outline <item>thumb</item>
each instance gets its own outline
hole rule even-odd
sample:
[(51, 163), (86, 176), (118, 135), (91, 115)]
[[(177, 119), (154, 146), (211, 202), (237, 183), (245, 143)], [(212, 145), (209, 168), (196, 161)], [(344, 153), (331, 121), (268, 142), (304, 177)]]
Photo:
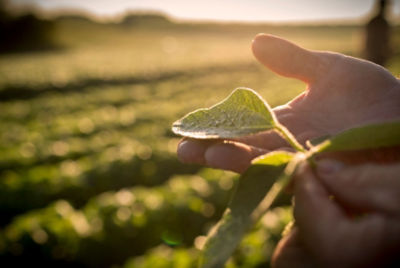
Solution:
[(253, 53), (258, 60), (264, 65), (273, 71), (281, 75), (298, 79), (310, 84), (316, 81), (317, 78), (325, 76), (328, 68), (333, 60), (337, 59), (338, 55), (333, 53), (317, 52), (304, 49), (284, 39), (272, 35), (264, 34), (258, 34), (253, 41), (252, 46)]
[(317, 165), (317, 175), (325, 185), (331, 194), (332, 194), (343, 204), (352, 208), (363, 211), (370, 211), (383, 212), (395, 215), (400, 215), (400, 179), (397, 174), (400, 174), (400, 164), (383, 165), (367, 164), (349, 167), (345, 167), (342, 163), (331, 160), (322, 160)]

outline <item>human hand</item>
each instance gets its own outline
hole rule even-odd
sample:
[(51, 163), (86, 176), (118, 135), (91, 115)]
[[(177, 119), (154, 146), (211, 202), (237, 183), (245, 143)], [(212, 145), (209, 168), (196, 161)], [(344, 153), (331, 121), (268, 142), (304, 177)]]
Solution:
[[(347, 167), (331, 160), (322, 160), (318, 165), (315, 173), (308, 167), (303, 166), (295, 179), (294, 193), (295, 199), (295, 206), (294, 213), (296, 221), (296, 226), (289, 235), (282, 239), (275, 251), (273, 259), (273, 266), (278, 268), (293, 267), (384, 267), (392, 262), (394, 257), (398, 257), (400, 242), (400, 174), (400, 164), (379, 165), (369, 164)], [(329, 197), (333, 195), (335, 199)]]
[[(387, 121), (400, 118), (400, 82), (385, 69), (373, 63), (336, 53), (311, 51), (301, 48), (286, 40), (270, 35), (260, 34), (253, 40), (252, 49), (255, 56), (264, 66), (281, 75), (298, 79), (305, 82), (308, 86), (305, 92), (301, 94), (288, 103), (273, 109), (279, 121), (289, 129), (303, 145), (307, 140), (326, 135), (330, 135), (355, 126), (369, 123)], [(245, 137), (232, 141), (217, 140), (212, 141), (188, 139), (183, 139), (178, 147), (178, 156), (181, 161), (187, 163), (195, 163), (238, 172), (245, 171), (253, 158), (273, 150), (282, 149), (287, 149), (288, 145), (278, 134), (272, 131), (262, 133)]]

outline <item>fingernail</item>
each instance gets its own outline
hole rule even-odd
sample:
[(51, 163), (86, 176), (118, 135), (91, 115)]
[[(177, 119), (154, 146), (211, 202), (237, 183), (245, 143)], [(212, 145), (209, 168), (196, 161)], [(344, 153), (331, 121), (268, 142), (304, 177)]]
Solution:
[(316, 170), (319, 175), (324, 176), (329, 176), (334, 174), (338, 172), (342, 169), (343, 169), (344, 165), (343, 163), (335, 160), (325, 159), (317, 162), (317, 166)]

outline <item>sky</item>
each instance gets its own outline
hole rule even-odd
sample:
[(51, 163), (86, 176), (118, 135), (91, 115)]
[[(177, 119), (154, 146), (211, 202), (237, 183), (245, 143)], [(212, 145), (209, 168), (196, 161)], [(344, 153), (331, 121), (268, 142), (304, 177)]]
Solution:
[[(34, 5), (46, 11), (54, 11), (62, 9), (77, 9), (87, 11), (101, 17), (113, 17), (123, 14), (128, 10), (135, 11), (139, 10), (154, 11), (165, 13), (179, 20), (202, 20), (225, 21), (272, 22), (301, 22), (326, 21), (333, 21), (348, 20), (353, 21), (362, 20), (371, 14), (374, 4), (374, 0), (246, 0), (146, 0), (8, 0), (12, 5)], [(400, 0), (392, 0), (391, 15), (397, 19), (400, 17)]]

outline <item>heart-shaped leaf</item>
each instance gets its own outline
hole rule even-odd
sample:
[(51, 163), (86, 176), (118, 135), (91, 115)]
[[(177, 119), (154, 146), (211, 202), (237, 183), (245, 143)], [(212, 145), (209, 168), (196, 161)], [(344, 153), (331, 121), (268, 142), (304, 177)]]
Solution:
[(225, 99), (219, 103), (209, 108), (199, 109), (188, 114), (184, 117), (173, 124), (172, 131), (176, 134), (188, 137), (202, 139), (225, 138), (232, 138), (240, 136), (247, 135), (274, 128), (276, 120), (274, 115), (269, 106), (255, 91), (245, 88), (239, 88), (234, 91)]
[(400, 122), (388, 122), (384, 123), (378, 123), (359, 127), (347, 130), (327, 139), (316, 147), (313, 151), (317, 153), (321, 152), (344, 151), (367, 149), (371, 149), (395, 146), (396, 145), (400, 145)]
[(287, 152), (273, 152), (255, 160), (252, 165), (241, 177), (235, 192), (229, 205), (225, 212), (223, 217), (210, 233), (204, 249), (200, 267), (206, 268), (223, 267), (223, 265), (240, 242), (244, 234), (253, 223), (255, 219), (251, 216), (256, 210), (261, 202), (279, 177), (284, 173), (285, 168), (295, 155)]

